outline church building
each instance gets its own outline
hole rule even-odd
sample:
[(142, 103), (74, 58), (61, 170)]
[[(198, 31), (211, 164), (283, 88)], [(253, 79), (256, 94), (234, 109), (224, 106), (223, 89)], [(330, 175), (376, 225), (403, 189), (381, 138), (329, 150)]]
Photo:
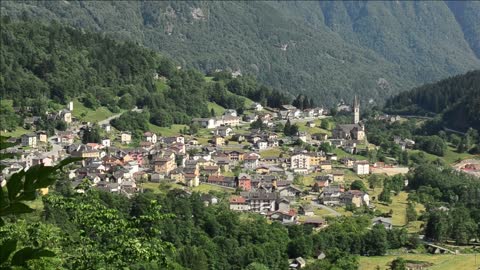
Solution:
[(360, 140), (365, 140), (365, 129), (363, 123), (360, 122), (360, 102), (355, 94), (353, 105), (353, 124), (340, 124), (335, 127), (332, 133), (334, 139)]

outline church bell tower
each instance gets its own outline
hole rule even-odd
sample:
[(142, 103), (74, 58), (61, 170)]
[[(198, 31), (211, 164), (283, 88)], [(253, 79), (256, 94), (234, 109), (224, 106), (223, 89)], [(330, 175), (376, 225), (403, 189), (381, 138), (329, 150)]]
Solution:
[(356, 95), (355, 94), (353, 105), (353, 124), (358, 124), (360, 120), (360, 106), (359, 101)]

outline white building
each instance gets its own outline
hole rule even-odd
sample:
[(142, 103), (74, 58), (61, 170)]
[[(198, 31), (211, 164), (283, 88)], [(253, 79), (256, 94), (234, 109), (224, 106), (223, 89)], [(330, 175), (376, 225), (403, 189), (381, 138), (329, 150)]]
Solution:
[(36, 147), (37, 145), (37, 138), (36, 134), (25, 134), (21, 136), (21, 142), (22, 146)]
[(368, 161), (358, 161), (354, 163), (353, 168), (356, 174), (359, 175), (368, 175), (369, 173), (369, 165)]
[(299, 154), (292, 155), (290, 159), (291, 163), (291, 169), (307, 169), (307, 171), (310, 167), (310, 159), (309, 155), (303, 153), (299, 153)]
[(256, 111), (260, 111), (263, 110), (263, 106), (261, 104), (254, 102), (256, 103), (252, 103), (251, 108), (252, 109)]
[(110, 139), (106, 138), (104, 139), (102, 139), (101, 144), (105, 147), (111, 147), (111, 143)]

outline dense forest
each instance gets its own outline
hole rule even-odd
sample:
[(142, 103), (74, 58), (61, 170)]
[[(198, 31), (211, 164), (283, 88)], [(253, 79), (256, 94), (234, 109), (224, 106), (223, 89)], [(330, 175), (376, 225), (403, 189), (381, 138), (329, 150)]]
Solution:
[[(12, 99), (15, 107), (31, 109), (24, 111), (26, 116), (33, 115), (45, 115), (45, 111), (52, 110), (52, 101), (56, 104), (64, 104), (74, 99), (78, 99), (87, 107), (93, 109), (104, 106), (113, 112), (132, 109), (136, 106), (144, 109), (143, 119), (159, 126), (169, 126), (173, 124), (189, 124), (192, 117), (206, 117), (211, 115), (206, 105), (210, 100), (226, 108), (241, 110), (245, 109), (245, 96), (266, 105), (276, 107), (291, 101), (285, 95), (262, 85), (249, 76), (234, 78), (228, 73), (213, 73), (213, 82), (207, 82), (204, 75), (198, 71), (178, 69), (172, 61), (150, 50), (130, 42), (119, 42), (98, 33), (91, 33), (58, 24), (44, 25), (34, 21), (13, 22), (3, 17), (1, 39), (2, 43), (0, 61), (1, 65), (2, 99)], [(2, 107), (2, 129), (13, 130), (17, 124), (15, 113)]]
[(470, 126), (480, 131), (480, 115), (479, 111), (480, 105), (480, 70), (476, 70), (440, 81), (436, 83), (427, 84), (402, 93), (388, 100), (386, 104), (385, 111), (390, 113), (403, 114), (432, 116), (440, 113), (446, 126), (454, 129), (467, 130)]
[(36, 18), (49, 21), (59, 21), (79, 28), (103, 32), (115, 38), (133, 41), (161, 52), (177, 61), (177, 65), (187, 68), (195, 67), (205, 72), (212, 72), (219, 69), (253, 75), (273, 88), (292, 93), (292, 97), (301, 94), (313, 97), (316, 103), (330, 106), (342, 99), (347, 100), (356, 92), (365, 104), (369, 101), (383, 102), (385, 98), (402, 90), (480, 67), (478, 39), (480, 35), (478, 26), (480, 3), (475, 1), (424, 2), (410, 1), (367, 1), (363, 2), (333, 1), (256, 2), (166, 1), (59, 1), (3, 1), (1, 12), (13, 18)]

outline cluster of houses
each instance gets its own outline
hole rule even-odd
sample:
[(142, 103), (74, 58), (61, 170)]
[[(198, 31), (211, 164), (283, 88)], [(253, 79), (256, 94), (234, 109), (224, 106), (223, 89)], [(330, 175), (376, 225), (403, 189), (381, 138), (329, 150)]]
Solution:
[[(138, 146), (134, 148), (114, 147), (109, 138), (102, 139), (100, 143), (77, 143), (87, 127), (57, 133), (55, 143), (57, 151), (41, 152), (37, 149), (21, 151), (31, 151), (19, 159), (1, 161), (6, 167), (2, 173), (8, 174), (36, 164), (51, 165), (65, 156), (82, 157), (83, 162), (69, 173), (69, 177), (77, 191), (82, 192), (88, 186), (108, 191), (131, 195), (141, 189), (141, 183), (146, 181), (157, 182), (168, 181), (178, 183), (188, 187), (195, 187), (201, 184), (221, 186), (241, 191), (239, 195), (230, 197), (230, 206), (231, 210), (256, 212), (286, 223), (296, 221), (297, 210), (289, 206), (302, 195), (302, 190), (293, 184), (294, 175), (321, 173), (315, 180), (320, 196), (320, 202), (329, 205), (339, 205), (352, 204), (358, 206), (369, 205), (369, 195), (359, 191), (343, 189), (344, 173), (333, 169), (333, 162), (338, 161), (336, 154), (319, 151), (307, 151), (302, 148), (290, 148), (278, 156), (260, 156), (259, 151), (277, 147), (299, 139), (311, 143), (327, 142), (336, 147), (342, 147), (346, 152), (357, 153), (357, 144), (365, 139), (365, 129), (359, 119), (359, 101), (355, 98), (353, 109), (353, 124), (339, 125), (335, 128), (330, 140), (326, 134), (316, 134), (312, 135), (301, 132), (292, 137), (283, 137), (272, 131), (252, 130), (246, 134), (234, 134), (233, 129), (243, 121), (234, 110), (226, 110), (222, 117), (192, 119), (201, 126), (212, 130), (210, 143), (202, 146), (196, 138), (180, 136), (162, 137), (150, 131), (144, 133)], [(300, 110), (290, 105), (284, 105), (279, 109), (265, 112), (260, 104), (254, 103), (251, 108), (255, 113), (251, 120), (260, 119), (267, 124), (277, 120), (322, 116), (326, 112), (321, 108)], [(20, 140), (22, 145), (34, 148), (40, 143), (44, 144), (48, 142), (47, 133), (40, 132), (23, 135)], [(359, 175), (370, 174), (369, 162), (344, 158), (339, 161)], [(131, 144), (132, 134), (126, 131), (119, 133), (117, 140), (122, 144)], [(72, 103), (69, 109), (61, 110), (56, 116), (71, 120)], [(231, 140), (249, 147), (242, 149), (227, 147)], [(108, 133), (112, 130), (108, 123), (101, 127)], [(308, 220), (313, 224), (323, 226), (323, 221)], [(303, 215), (308, 215), (309, 209), (299, 209)]]

